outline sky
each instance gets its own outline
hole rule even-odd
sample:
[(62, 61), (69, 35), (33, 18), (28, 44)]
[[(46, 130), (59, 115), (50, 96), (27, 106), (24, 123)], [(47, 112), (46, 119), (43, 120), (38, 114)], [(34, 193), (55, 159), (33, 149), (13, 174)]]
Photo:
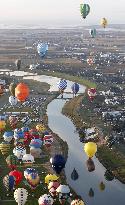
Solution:
[(88, 3), (90, 5), (91, 11), (90, 13), (84, 21), (81, 16), (80, 11), (79, 6), (80, 8), (80, 3), (83, 3), (83, 0), (0, 0), (0, 23), (7, 24), (26, 24), (48, 26), (65, 26), (94, 25), (92, 24), (97, 25), (100, 23), (100, 19), (104, 17), (106, 17), (107, 18), (109, 23), (112, 24), (125, 24), (125, 0), (84, 0), (84, 3)]

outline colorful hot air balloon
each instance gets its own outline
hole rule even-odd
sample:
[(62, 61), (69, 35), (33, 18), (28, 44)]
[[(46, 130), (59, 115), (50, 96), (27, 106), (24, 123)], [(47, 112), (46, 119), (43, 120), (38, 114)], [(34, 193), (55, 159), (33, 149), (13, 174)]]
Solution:
[(6, 162), (8, 166), (12, 169), (15, 169), (18, 163), (18, 158), (14, 155), (10, 155), (6, 158)]
[(80, 199), (76, 199), (72, 201), (71, 204), (72, 205), (85, 205), (85, 203)]
[(6, 175), (3, 179), (3, 183), (7, 191), (12, 191), (14, 187), (15, 183), (15, 177), (13, 176)]
[(48, 186), (49, 193), (50, 193), (52, 197), (56, 196), (56, 190), (60, 185), (60, 183), (56, 181), (54, 182), (50, 182)]
[(15, 184), (16, 186), (22, 181), (23, 177), (22, 172), (15, 170), (11, 171), (9, 174), (9, 176), (11, 176), (15, 177)]
[(6, 122), (2, 120), (0, 120), (0, 132), (4, 130), (6, 126)]
[(96, 89), (95, 88), (91, 88), (89, 89), (88, 89), (87, 93), (89, 97), (90, 100), (93, 101), (96, 95)]
[(24, 176), (27, 181), (27, 179), (29, 174), (36, 173), (38, 176), (38, 173), (35, 168), (27, 168), (24, 172)]
[(46, 147), (50, 147), (52, 145), (53, 141), (53, 137), (50, 133), (50, 135), (45, 135), (43, 138), (43, 142)]
[(21, 59), (17, 59), (15, 62), (15, 64), (18, 70), (20, 70), (21, 64)]
[(91, 28), (89, 32), (91, 36), (93, 38), (97, 37), (96, 36), (96, 29), (94, 28), (92, 30)]
[(25, 154), (24, 156), (23, 154), (22, 160), (25, 166), (31, 166), (34, 162), (34, 157), (30, 154)]
[(48, 44), (46, 43), (39, 43), (37, 47), (37, 51), (38, 53), (41, 58), (45, 57), (46, 54), (48, 50)]
[(81, 14), (84, 19), (86, 18), (90, 11), (90, 6), (87, 4), (80, 4), (80, 10)]
[(79, 84), (78, 83), (74, 83), (71, 87), (73, 94), (74, 95), (76, 95), (79, 91)]
[(56, 155), (50, 159), (50, 162), (53, 169), (57, 174), (60, 174), (63, 168), (65, 168), (65, 165), (66, 161), (64, 157), (60, 154), (58, 154)]
[(10, 150), (10, 144), (7, 142), (4, 142), (0, 143), (0, 150), (3, 155), (7, 155)]
[(13, 149), (13, 154), (20, 160), (22, 160), (23, 157), (26, 153), (26, 149), (25, 148), (21, 146), (18, 146)]
[(97, 151), (97, 147), (96, 143), (92, 142), (89, 142), (84, 145), (84, 150), (88, 157), (91, 158), (94, 156)]
[(18, 102), (16, 97), (12, 96), (9, 97), (9, 104), (10, 102), (11, 106), (15, 106), (17, 103)]
[(11, 131), (6, 131), (8, 132), (4, 132), (3, 137), (6, 142), (11, 142), (12, 138), (13, 140), (13, 134), (15, 134)]
[(45, 182), (47, 185), (51, 182), (56, 181), (60, 178), (54, 174), (48, 174), (45, 178)]
[(22, 188), (19, 188), (14, 191), (14, 196), (15, 200), (18, 204), (19, 205), (25, 205), (26, 201), (27, 201), (28, 193), (26, 189)]
[(45, 126), (42, 124), (38, 124), (37, 126), (36, 124), (36, 129), (38, 132), (42, 132), (46, 130)]
[(13, 129), (15, 129), (17, 125), (18, 121), (18, 120), (17, 116), (9, 116), (9, 121), (12, 128)]
[(68, 185), (61, 185), (56, 189), (56, 193), (57, 192), (59, 196), (59, 200), (61, 204), (65, 204), (65, 203), (68, 199), (70, 196), (70, 189)]
[(17, 97), (18, 101), (23, 102), (24, 102), (29, 95), (29, 89), (27, 85), (23, 83), (19, 83), (15, 89), (15, 96)]
[(39, 198), (38, 203), (40, 205), (53, 205), (54, 201), (52, 197), (48, 194), (45, 194), (43, 195)]
[(94, 63), (94, 58), (93, 57), (89, 57), (87, 60), (88, 65), (93, 65)]
[(40, 182), (40, 178), (38, 174), (39, 173), (33, 172), (31, 173), (29, 173), (27, 177), (27, 181), (31, 188), (34, 189), (35, 189)]
[(106, 27), (108, 24), (108, 22), (106, 18), (102, 18), (101, 21), (101, 25), (103, 28), (107, 28)]
[(15, 96), (15, 89), (17, 85), (15, 83), (11, 83), (9, 87), (9, 90), (12, 96)]

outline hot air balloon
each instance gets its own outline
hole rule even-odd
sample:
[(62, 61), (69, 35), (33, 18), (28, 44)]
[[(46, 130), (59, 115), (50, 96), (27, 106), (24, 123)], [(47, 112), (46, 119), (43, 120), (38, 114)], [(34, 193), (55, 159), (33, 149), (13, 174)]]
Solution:
[(33, 159), (40, 158), (41, 158), (42, 152), (43, 151), (39, 148), (31, 147), (30, 150), (30, 154), (35, 158)]
[(12, 96), (9, 97), (9, 104), (10, 102), (11, 106), (15, 106), (17, 103), (18, 102), (16, 97)]
[(76, 95), (79, 91), (79, 84), (78, 83), (74, 83), (71, 87), (73, 94), (74, 95)]
[(84, 150), (88, 157), (91, 158), (94, 156), (97, 151), (97, 147), (96, 143), (92, 142), (89, 142), (84, 145)]
[(58, 84), (58, 88), (61, 94), (62, 94), (62, 98), (63, 98), (63, 94), (65, 89), (67, 88), (67, 81), (65, 79), (61, 79)]
[(96, 95), (96, 89), (95, 88), (92, 88), (88, 89), (88, 93), (87, 91), (90, 101), (93, 101)]
[(87, 167), (89, 172), (91, 172), (95, 170), (95, 166), (93, 160), (90, 158), (89, 158), (86, 163)]
[(35, 168), (28, 168), (24, 171), (24, 175), (25, 179), (27, 179), (29, 174), (36, 173), (38, 176), (38, 173)]
[(13, 140), (13, 134), (15, 134), (11, 131), (7, 131), (6, 133), (5, 131), (3, 137), (6, 142), (11, 142), (12, 138)]
[(30, 147), (36, 148), (40, 148), (41, 147), (43, 142), (41, 141), (43, 140), (37, 139), (32, 139), (29, 146)]
[(59, 196), (59, 200), (61, 204), (63, 204), (67, 201), (70, 196), (70, 190), (68, 185), (61, 185), (56, 189), (56, 193), (57, 192)]
[(40, 182), (40, 178), (38, 174), (39, 173), (33, 172), (31, 173), (29, 173), (27, 177), (27, 181), (31, 188), (34, 189), (35, 189)]
[(72, 205), (85, 205), (85, 203), (80, 199), (76, 199), (72, 201), (71, 204)]
[(75, 168), (74, 168), (72, 173), (71, 174), (71, 179), (75, 181), (76, 180), (77, 180), (79, 176)]
[(24, 102), (29, 95), (29, 89), (27, 85), (23, 83), (19, 83), (15, 89), (15, 96), (17, 97), (18, 101), (23, 102)]
[(60, 185), (61, 184), (57, 181), (53, 182), (50, 182), (48, 186), (49, 193), (50, 193), (52, 197), (55, 197), (56, 195), (56, 190)]
[(93, 57), (89, 57), (87, 60), (87, 64), (89, 65), (93, 65), (94, 64), (94, 60)]
[(43, 195), (39, 198), (38, 203), (40, 205), (53, 205), (54, 201), (52, 197), (48, 194), (45, 194)]
[(16, 84), (15, 83), (11, 83), (9, 87), (9, 90), (12, 96), (15, 96), (15, 92)]
[(34, 162), (34, 157), (30, 154), (25, 154), (24, 156), (23, 154), (22, 160), (25, 166), (31, 166)]
[(22, 172), (15, 170), (11, 171), (9, 174), (9, 176), (11, 176), (15, 177), (15, 184), (16, 186), (22, 181), (23, 177)]
[(0, 150), (3, 155), (7, 155), (10, 150), (10, 144), (7, 142), (4, 142), (0, 143)]
[(13, 155), (10, 155), (6, 158), (6, 162), (8, 166), (12, 169), (15, 169), (17, 164), (18, 164), (18, 158), (17, 157)]
[(97, 37), (96, 36), (96, 29), (94, 28), (92, 30), (91, 28), (89, 32), (91, 36), (93, 38)]
[(13, 130), (14, 129), (15, 129), (17, 125), (18, 121), (18, 117), (16, 116), (9, 116), (9, 122)]
[(13, 149), (13, 154), (20, 160), (22, 160), (23, 157), (26, 153), (26, 149), (25, 148), (21, 146), (18, 146)]
[(0, 120), (0, 132), (4, 130), (6, 126), (6, 122), (2, 120)]
[(90, 188), (89, 192), (89, 196), (92, 197), (94, 197), (94, 192), (92, 188)]
[(21, 59), (17, 59), (15, 62), (15, 64), (18, 70), (20, 70), (21, 64)]
[(45, 57), (46, 54), (48, 50), (48, 44), (46, 43), (39, 43), (37, 47), (37, 51), (38, 53), (41, 58)]
[(103, 28), (107, 28), (106, 27), (108, 24), (108, 22), (106, 18), (102, 18), (101, 21), (101, 25)]
[(18, 204), (19, 205), (25, 205), (26, 201), (27, 201), (28, 193), (26, 189), (22, 188), (19, 188), (14, 191), (14, 196), (15, 200)]
[(47, 185), (51, 182), (52, 182), (56, 181), (60, 178), (54, 174), (48, 174), (45, 178), (45, 182)]
[(65, 168), (65, 165), (66, 161), (62, 155), (60, 154), (55, 155), (52, 159), (51, 157), (50, 161), (51, 165), (54, 171), (58, 174), (60, 174), (63, 168)]
[(16, 177), (7, 175), (3, 178), (3, 182), (4, 186), (5, 187), (7, 191), (12, 191), (14, 187), (15, 183), (15, 178)]
[(90, 6), (87, 4), (80, 4), (80, 10), (81, 14), (84, 19), (86, 18), (90, 11)]
[(104, 191), (105, 189), (105, 185), (102, 181), (99, 185), (99, 187), (100, 191)]
[(38, 131), (36, 129), (33, 129), (29, 130), (29, 131), (31, 139), (39, 139), (40, 136), (39, 135)]
[(39, 124), (36, 126), (36, 130), (39, 132), (42, 132), (46, 130), (45, 126), (43, 124)]
[(52, 145), (53, 141), (53, 137), (50, 133), (50, 135), (45, 135), (43, 138), (43, 142), (46, 147), (50, 147)]

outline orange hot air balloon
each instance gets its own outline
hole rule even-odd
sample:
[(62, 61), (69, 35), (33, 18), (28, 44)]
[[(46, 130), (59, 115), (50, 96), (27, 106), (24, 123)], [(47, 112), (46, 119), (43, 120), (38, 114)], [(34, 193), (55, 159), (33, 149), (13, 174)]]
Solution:
[(27, 85), (23, 83), (19, 83), (15, 89), (15, 96), (17, 97), (18, 101), (23, 102), (24, 102), (29, 95), (29, 89)]

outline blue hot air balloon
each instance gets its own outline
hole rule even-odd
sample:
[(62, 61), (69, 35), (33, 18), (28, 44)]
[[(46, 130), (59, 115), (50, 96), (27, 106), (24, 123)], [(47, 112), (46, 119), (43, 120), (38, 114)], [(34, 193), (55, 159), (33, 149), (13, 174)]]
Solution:
[(57, 174), (60, 174), (63, 168), (65, 168), (65, 165), (66, 161), (64, 157), (60, 154), (58, 154), (56, 155), (50, 159), (50, 162), (53, 169)]
[(74, 95), (76, 95), (78, 93), (79, 89), (79, 84), (78, 83), (74, 83), (71, 87), (73, 94)]
[(3, 178), (3, 182), (4, 186), (7, 190), (8, 191), (9, 191), (13, 190), (15, 183), (15, 178), (16, 177), (7, 175)]
[(46, 54), (48, 50), (48, 44), (46, 43), (39, 43), (37, 46), (37, 51), (40, 57), (43, 58)]

